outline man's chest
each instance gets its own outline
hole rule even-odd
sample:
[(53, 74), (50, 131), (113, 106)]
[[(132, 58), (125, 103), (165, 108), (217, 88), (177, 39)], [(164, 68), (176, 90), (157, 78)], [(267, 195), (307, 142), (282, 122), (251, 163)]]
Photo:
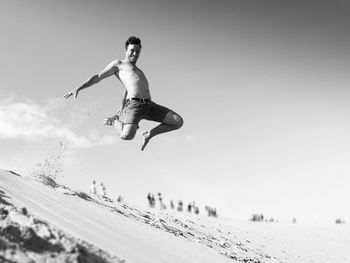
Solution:
[(141, 71), (138, 67), (131, 65), (123, 65), (119, 67), (119, 75), (121, 78), (136, 77), (142, 79), (146, 79), (145, 75), (142, 70)]

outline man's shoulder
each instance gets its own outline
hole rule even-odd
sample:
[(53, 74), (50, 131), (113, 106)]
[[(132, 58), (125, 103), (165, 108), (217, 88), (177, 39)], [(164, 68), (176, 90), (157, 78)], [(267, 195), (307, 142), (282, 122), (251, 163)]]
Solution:
[(128, 62), (121, 60), (115, 59), (117, 60), (112, 61), (110, 64), (110, 66), (115, 67), (120, 69), (123, 68), (121, 69), (126, 69), (132, 67), (132, 65)]
[(122, 61), (117, 59), (114, 60), (108, 65), (112, 67), (117, 67), (121, 65), (122, 63)]
[(114, 60), (108, 64), (106, 68), (105, 67), (105, 72), (107, 69), (110, 73), (111, 72), (117, 73), (119, 71), (122, 64), (122, 61), (117, 59)]

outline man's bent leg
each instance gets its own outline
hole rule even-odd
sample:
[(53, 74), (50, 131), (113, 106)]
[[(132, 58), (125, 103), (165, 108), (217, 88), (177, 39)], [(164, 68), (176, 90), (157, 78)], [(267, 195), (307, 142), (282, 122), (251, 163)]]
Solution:
[(137, 124), (124, 124), (122, 128), (122, 130), (120, 134), (120, 138), (124, 140), (131, 140), (135, 137), (138, 126)]
[(131, 123), (129, 124), (124, 124), (119, 120), (119, 116), (117, 115), (115, 115), (113, 116), (104, 120), (104, 124), (107, 125), (114, 126), (119, 134), (121, 139), (125, 140), (129, 140), (133, 139), (136, 134), (137, 128), (138, 130), (138, 125), (136, 124)]
[(183, 120), (181, 116), (176, 113), (172, 111), (169, 111), (163, 120), (162, 123), (151, 130), (142, 133), (144, 140), (142, 145), (141, 150), (144, 150), (145, 147), (148, 143), (150, 139), (157, 135), (175, 130), (180, 129), (183, 125)]
[(121, 134), (123, 130), (124, 125), (119, 119), (115, 119), (113, 123), (114, 128), (115, 127), (119, 134)]

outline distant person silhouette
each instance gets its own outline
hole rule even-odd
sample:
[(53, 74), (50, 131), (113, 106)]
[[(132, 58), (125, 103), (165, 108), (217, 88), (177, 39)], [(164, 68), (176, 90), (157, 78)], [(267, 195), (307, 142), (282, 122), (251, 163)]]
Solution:
[(151, 193), (148, 193), (147, 198), (149, 205), (152, 209), (153, 206), (153, 203)]
[(190, 214), (192, 211), (192, 205), (190, 202), (187, 207), (187, 210)]
[(163, 202), (163, 198), (161, 193), (158, 193), (159, 206), (161, 210), (166, 209), (166, 207), (164, 203)]
[(94, 195), (96, 195), (96, 182), (94, 179), (93, 181), (90, 188), (90, 193)]
[(193, 210), (194, 208), (194, 212), (197, 216), (199, 213), (199, 207), (194, 207)]
[(156, 207), (155, 206), (155, 197), (153, 193), (151, 197), (152, 203), (152, 208)]
[(178, 206), (177, 211), (182, 212), (183, 210), (183, 203), (180, 199), (178, 202)]
[(106, 187), (105, 186), (101, 181), (100, 188), (101, 197), (106, 197)]
[(212, 215), (213, 217), (217, 217), (217, 213), (216, 208), (213, 208), (212, 211)]

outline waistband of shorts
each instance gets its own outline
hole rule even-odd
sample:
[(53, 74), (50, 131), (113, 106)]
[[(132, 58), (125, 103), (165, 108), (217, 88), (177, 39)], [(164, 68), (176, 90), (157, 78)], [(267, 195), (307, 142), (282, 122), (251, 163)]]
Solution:
[(152, 102), (150, 99), (142, 98), (129, 98), (125, 101), (128, 102), (133, 101), (137, 101), (143, 104), (148, 104)]

